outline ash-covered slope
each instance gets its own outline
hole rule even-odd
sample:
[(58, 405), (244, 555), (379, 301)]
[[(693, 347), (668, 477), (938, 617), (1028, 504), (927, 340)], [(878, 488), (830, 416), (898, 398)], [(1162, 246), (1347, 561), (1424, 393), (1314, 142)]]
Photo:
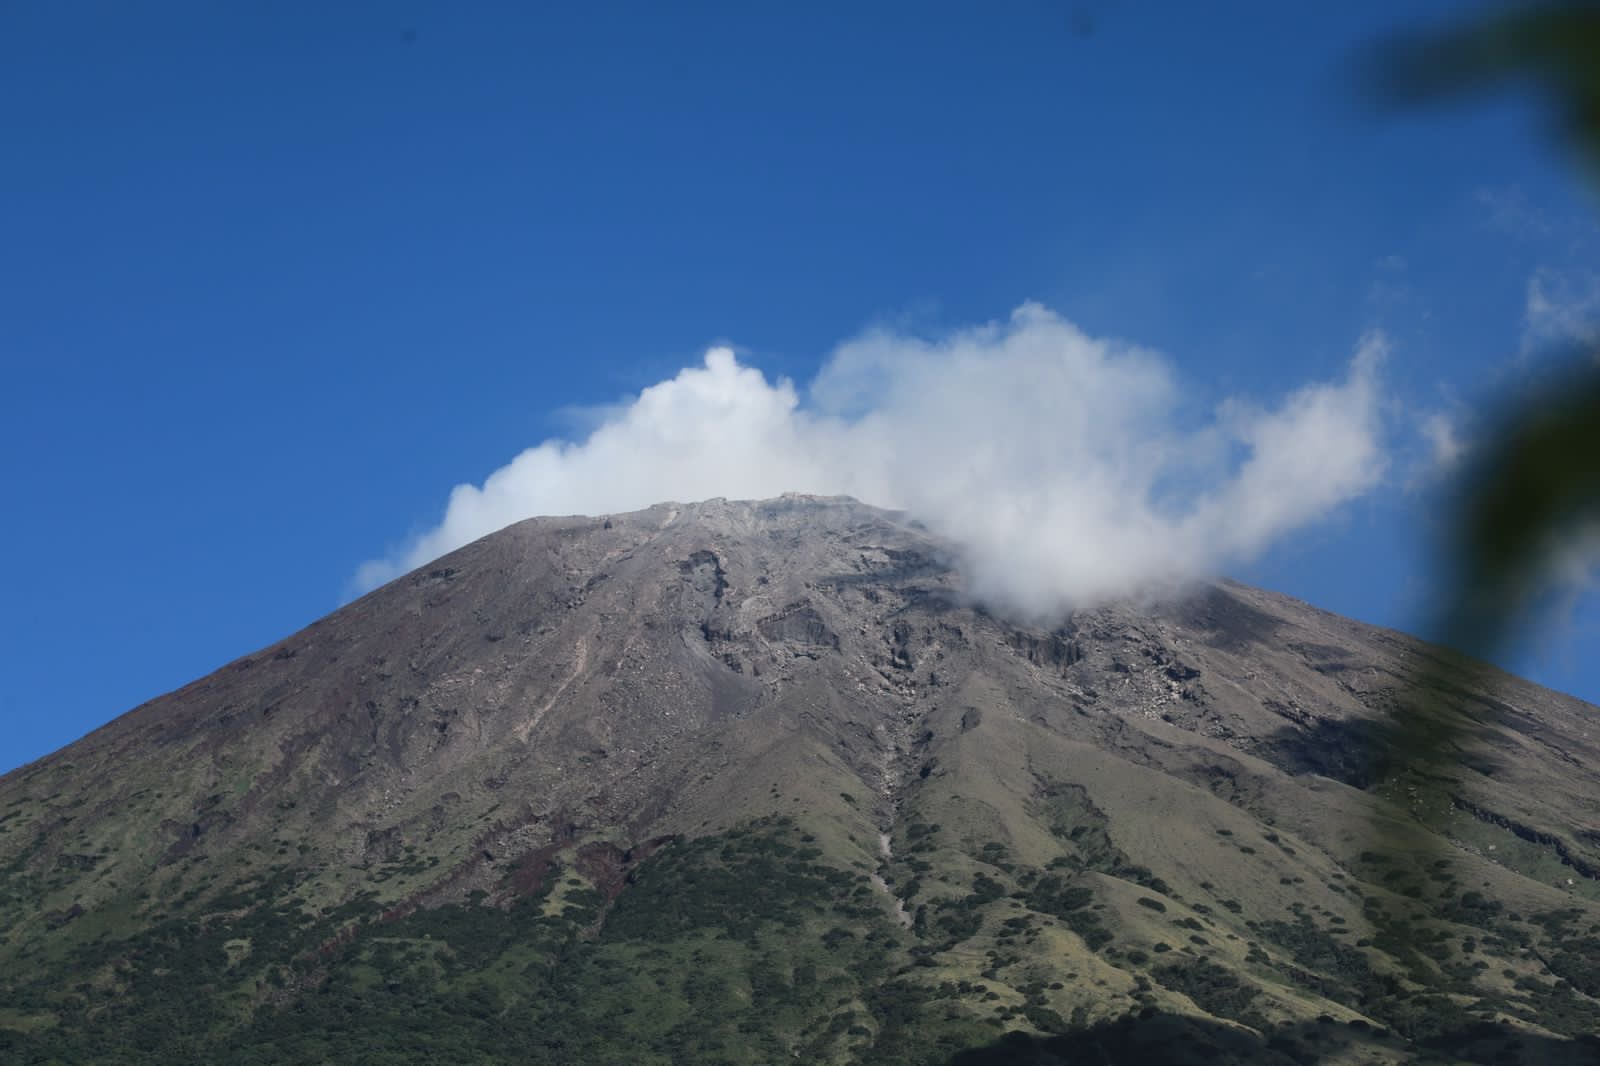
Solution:
[[(1213, 1060), (1404, 1060), (1430, 1041), (1463, 1058), (1582, 1059), (1600, 1021), (1600, 773), (1592, 707), (1492, 671), (1451, 672), (1437, 649), (1233, 583), (1208, 586), (1169, 604), (1080, 610), (1053, 627), (1024, 626), (966, 604), (948, 548), (904, 518), (843, 499), (666, 505), (610, 518), (537, 519), (505, 529), (377, 591), (283, 642), (140, 708), (55, 755), (0, 779), (0, 1049), (25, 1061), (212, 1061), (344, 1061), (355, 1048), (372, 1061), (929, 1062), (1077, 1052), (1148, 1061), (1178, 1050)], [(1424, 661), (1445, 663), (1454, 707), (1481, 722), (1481, 736), (1449, 773), (1376, 775), (1371, 748)]]

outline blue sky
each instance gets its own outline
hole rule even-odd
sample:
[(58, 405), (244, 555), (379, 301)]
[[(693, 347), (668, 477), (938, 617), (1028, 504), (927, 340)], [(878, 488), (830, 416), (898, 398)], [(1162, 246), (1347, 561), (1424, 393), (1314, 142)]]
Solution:
[[(1254, 553), (1221, 554), (1227, 572), (1362, 619), (1405, 628), (1421, 624), (1433, 479), (1426, 423), (1469, 435), (1473, 407), (1538, 369), (1524, 349), (1600, 308), (1594, 205), (1549, 137), (1533, 100), (1513, 94), (1454, 109), (1381, 117), (1362, 105), (1352, 69), (1356, 49), (1389, 31), (1460, 11), (1462, 4), (1163, 4), (614, 5), (9, 4), (0, 9), (0, 203), (0, 473), (5, 489), (0, 770), (40, 756), (144, 701), (293, 631), (339, 605), (363, 562), (397, 557), (440, 522), (451, 487), (484, 479), (541, 440), (586, 437), (598, 416), (728, 344), (770, 383), (791, 378), (801, 407), (841, 345), (866, 336), (936, 344), (1033, 303), (1094, 341), (1156, 350), (1177, 399), (1159, 412), (1203, 430), (1217, 406), (1240, 401), (1273, 410), (1307, 384), (1344, 381), (1361, 342), (1381, 331), (1382, 474)], [(1600, 699), (1593, 613), (1580, 605), (1509, 659), (1547, 684)]]

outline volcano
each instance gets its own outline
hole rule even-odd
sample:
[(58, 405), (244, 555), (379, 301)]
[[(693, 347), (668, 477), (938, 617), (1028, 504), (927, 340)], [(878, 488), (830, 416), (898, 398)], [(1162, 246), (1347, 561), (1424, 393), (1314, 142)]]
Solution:
[[(1594, 708), (1402, 634), (1353, 622), (1279, 595), (1222, 580), (1164, 600), (1086, 608), (1040, 624), (976, 605), (964, 591), (958, 552), (912, 520), (846, 498), (665, 504), (622, 516), (529, 519), (388, 584), (294, 635), (130, 712), (57, 753), (0, 778), (0, 1053), (8, 1063), (778, 1063), (1600, 1061), (1600, 722)], [(1472, 730), (1445, 769), (1413, 767), (1384, 749), (1391, 725), (1416, 699), (1420, 676)]]

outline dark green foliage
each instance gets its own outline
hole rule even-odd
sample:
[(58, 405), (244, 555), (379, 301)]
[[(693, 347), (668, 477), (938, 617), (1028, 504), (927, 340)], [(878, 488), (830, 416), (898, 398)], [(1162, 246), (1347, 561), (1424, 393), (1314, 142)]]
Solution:
[(1207, 1013), (1257, 1027), (1265, 1026), (1265, 1020), (1250, 1006), (1260, 994), (1260, 989), (1243, 981), (1231, 972), (1206, 958), (1160, 966), (1152, 971), (1152, 976), (1164, 986), (1187, 996)]
[(1358, 948), (1347, 945), (1334, 935), (1318, 927), (1304, 914), (1294, 922), (1266, 922), (1257, 927), (1260, 936), (1288, 952), (1299, 968), (1289, 975), (1298, 984), (1337, 1001), (1349, 1003), (1369, 1013), (1395, 996), (1400, 988), (1399, 982), (1392, 976), (1375, 971), (1366, 953)]
[(785, 835), (771, 830), (789, 828), (781, 821), (670, 847), (646, 865), (606, 919), (606, 936), (643, 939), (715, 929), (735, 939), (746, 939), (767, 923), (798, 930), (809, 916), (827, 911), (870, 922), (883, 916), (871, 890), (845, 871), (815, 862), (821, 854), (814, 848), (785, 843)]
[(975, 896), (959, 901), (944, 901), (938, 905), (938, 913), (933, 922), (933, 927), (945, 937), (945, 947), (950, 947), (977, 934), (982, 927), (983, 915), (974, 905)]
[[(57, 1013), (61, 1024), (26, 1034), (4, 1030), (6, 1062), (141, 1063), (388, 1063), (761, 1062), (831, 1058), (847, 1047), (876, 1062), (934, 1062), (986, 1038), (970, 1017), (935, 1010), (930, 987), (889, 977), (900, 936), (877, 899), (848, 872), (824, 864), (787, 821), (776, 818), (718, 837), (671, 846), (643, 866), (612, 908), (589, 889), (568, 890), (559, 913), (546, 914), (549, 888), (503, 909), (474, 903), (442, 907), (384, 921), (364, 902), (312, 921), (278, 904), (290, 886), (274, 881), (224, 901), (240, 915), (211, 921), (162, 923), (134, 940), (97, 942), (74, 952), (69, 972), (113, 974), (114, 985), (63, 993), (46, 972), (7, 988), (8, 1008)], [(231, 962), (226, 942), (249, 939), (249, 955)], [(866, 1014), (838, 1006), (865, 1002)]]
[[(1064, 1035), (1041, 1036), (1015, 1031), (951, 1058), (943, 1066), (1037, 1066), (1060, 1063), (1135, 1064), (1142, 1066), (1213, 1066), (1218, 1063), (1294, 1063), (1306, 1066), (1328, 1061), (1392, 1061), (1405, 1045), (1394, 1035), (1361, 1022), (1341, 1025), (1327, 1014), (1316, 1020), (1262, 1028), (1258, 1033), (1216, 1020), (1172, 1015), (1149, 1007), (1097, 1026), (1076, 1026)], [(1407, 1055), (1401, 1061), (1496, 1063), (1523, 1063), (1600, 1061), (1600, 1041), (1591, 1036), (1574, 1040), (1541, 1037), (1499, 1023), (1477, 1022), (1427, 1041), (1431, 1054)]]
[(1094, 898), (1092, 890), (1055, 874), (1047, 874), (1038, 878), (1024, 891), (1023, 900), (1033, 910), (1058, 918), (1083, 939), (1092, 950), (1098, 950), (1112, 941), (1112, 934), (1102, 924), (1094, 912), (1088, 909)]
[[(614, 904), (568, 876), (503, 909), (472, 902), (385, 918), (366, 900), (314, 918), (283, 904), (294, 887), (281, 878), (209, 902), (211, 922), (162, 922), (137, 939), (81, 946), (69, 961), (74, 974), (111, 974), (65, 994), (45, 975), (6, 988), (6, 1006), (60, 1017), (54, 1028), (0, 1033), (6, 1062), (228, 1063), (568, 1062), (745, 1063), (836, 1058), (902, 1064), (940, 1062), (991, 1038), (992, 1029), (957, 1004), (964, 995), (893, 975), (894, 958), (932, 965), (935, 946), (909, 946), (870, 886), (858, 874), (827, 865), (788, 819), (770, 819), (718, 837), (671, 845), (640, 867)], [(1091, 910), (1092, 891), (1066, 878), (1029, 870), (1021, 878), (1045, 911), (1063, 918), (1097, 947), (1110, 938)], [(968, 896), (933, 903), (931, 924), (954, 939), (977, 933), (990, 909), (1007, 905), (1007, 885), (978, 873)], [(1026, 1003), (1005, 1013), (1047, 1032), (1069, 1029), (1037, 985)], [(999, 942), (1031, 936), (1037, 918), (1014, 912), (998, 925)], [(1022, 956), (990, 954), (995, 967), (1016, 965)], [(549, 896), (560, 882), (560, 906)]]
[[(1295, 922), (1262, 923), (1257, 931), (1290, 954), (1296, 966), (1283, 969), (1284, 976), (1300, 987), (1353, 1006), (1387, 1024), (1407, 1040), (1436, 1041), (1481, 1022), (1483, 1013), (1513, 1013), (1554, 1031), (1576, 1037), (1600, 1028), (1600, 1008), (1580, 994), (1593, 996), (1592, 983), (1600, 972), (1600, 940), (1579, 937), (1568, 940), (1549, 958), (1548, 969), (1564, 982), (1516, 977), (1522, 1004), (1480, 1001), (1476, 1010), (1463, 1006), (1463, 1000), (1480, 993), (1474, 984), (1483, 966), (1457, 960), (1451, 933), (1437, 926), (1386, 916), (1372, 946), (1407, 966), (1406, 980), (1376, 968), (1367, 953), (1344, 942), (1303, 915)], [(1478, 917), (1500, 913), (1499, 908), (1484, 906), (1468, 892), (1460, 901), (1468, 904), (1464, 912)], [(1525, 933), (1519, 939), (1497, 938), (1504, 945), (1526, 942)], [(1505, 924), (1484, 926), (1509, 931)]]
[(1589, 936), (1564, 942), (1550, 958), (1548, 965), (1551, 972), (1566, 980), (1577, 990), (1587, 996), (1600, 998), (1600, 937)]
[(1003, 885), (981, 873), (974, 875), (973, 886), (973, 893), (976, 903), (980, 905), (988, 903), (998, 899), (1006, 893)]

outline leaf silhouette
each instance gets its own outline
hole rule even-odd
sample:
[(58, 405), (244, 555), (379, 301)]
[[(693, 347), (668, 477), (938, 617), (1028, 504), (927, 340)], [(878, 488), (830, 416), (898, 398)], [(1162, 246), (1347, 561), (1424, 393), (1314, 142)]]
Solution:
[(1518, 81), (1531, 82), (1549, 96), (1559, 131), (1600, 174), (1600, 2), (1566, 3), (1520, 8), (1447, 30), (1397, 37), (1384, 44), (1370, 58), (1369, 83), (1381, 105), (1396, 106), (1449, 101), (1494, 90)]
[[(1493, 683), (1482, 663), (1502, 648), (1546, 588), (1551, 559), (1600, 515), (1600, 361), (1592, 350), (1544, 352), (1539, 365), (1558, 368), (1545, 375), (1547, 383), (1501, 403), (1466, 467), (1449, 520), (1431, 636), (1447, 647), (1467, 654), (1423, 655), (1408, 680), (1408, 693), (1371, 754), (1376, 780), (1404, 781), (1413, 792), (1436, 786), (1451, 787), (1483, 724), (1464, 703), (1463, 692), (1487, 690)], [(1552, 112), (1554, 129), (1591, 179), (1600, 179), (1600, 2), (1570, 3), (1520, 8), (1445, 30), (1390, 40), (1369, 56), (1368, 84), (1382, 105), (1390, 109), (1456, 100), (1522, 83), (1542, 91)], [(1384, 935), (1402, 937), (1405, 923), (1388, 915), (1376, 923)], [(1398, 826), (1374, 821), (1371, 834), (1398, 844)]]

